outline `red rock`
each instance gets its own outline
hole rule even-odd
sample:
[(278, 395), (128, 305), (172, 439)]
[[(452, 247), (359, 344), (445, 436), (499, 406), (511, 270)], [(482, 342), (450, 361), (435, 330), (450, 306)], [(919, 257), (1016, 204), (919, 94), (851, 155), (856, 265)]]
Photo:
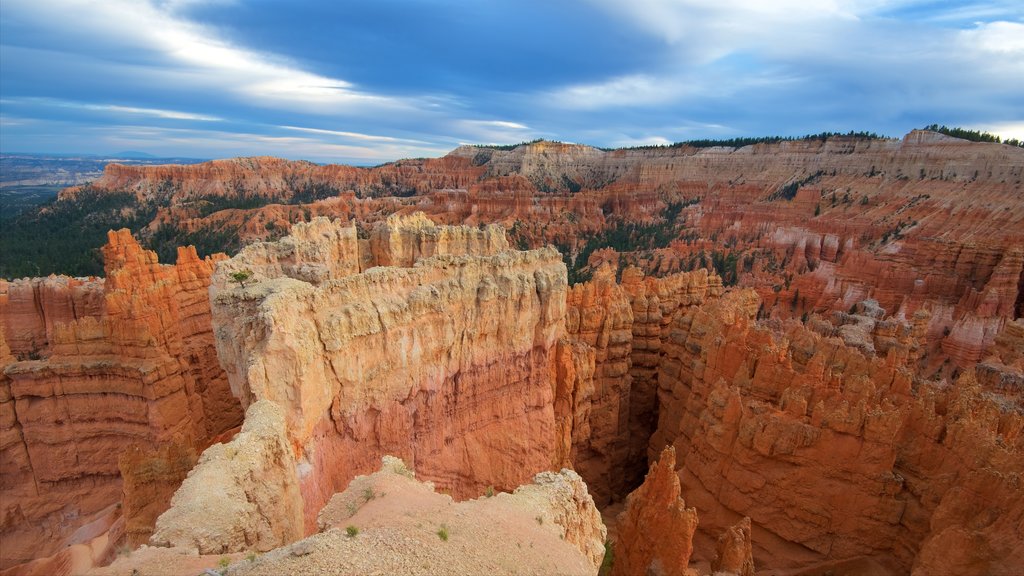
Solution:
[[(111, 232), (104, 250), (107, 278), (84, 281), (58, 277), (0, 284), (0, 315), (4, 334), (14, 336), (20, 360), (9, 357), (4, 361), (0, 413), (4, 425), (0, 445), (3, 461), (2, 568), (51, 554), (83, 539), (82, 526), (96, 522), (121, 500), (121, 471), (117, 464), (121, 452), (136, 444), (146, 451), (171, 442), (199, 448), (207, 438), (239, 423), (241, 412), (215, 357), (207, 289), (215, 260), (199, 260), (192, 248), (180, 250), (177, 265), (159, 265), (154, 253), (141, 249), (127, 230)], [(165, 500), (175, 486), (166, 483), (162, 488)]]
[(744, 517), (740, 522), (726, 530), (719, 538), (716, 557), (712, 564), (712, 569), (715, 574), (733, 574), (737, 576), (754, 576), (754, 564), (752, 556), (751, 539), (751, 523), (749, 518)]
[(626, 506), (618, 521), (619, 535), (615, 545), (615, 559), (611, 574), (618, 576), (641, 576), (648, 574), (682, 575), (687, 570), (692, 550), (692, 540), (698, 524), (697, 511), (693, 508), (687, 508), (680, 494), (680, 483), (675, 471), (675, 450), (667, 446), (656, 463), (652, 465), (643, 484), (627, 497)]

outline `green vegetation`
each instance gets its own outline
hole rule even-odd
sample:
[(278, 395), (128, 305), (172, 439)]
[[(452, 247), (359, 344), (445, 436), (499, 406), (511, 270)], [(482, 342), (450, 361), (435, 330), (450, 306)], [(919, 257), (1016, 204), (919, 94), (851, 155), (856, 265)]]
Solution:
[[(813, 140), (824, 141), (834, 138), (884, 139), (888, 137), (871, 132), (856, 131), (851, 131), (847, 133), (831, 132), (825, 132), (796, 137), (788, 136), (742, 137), (727, 139), (699, 139), (677, 142), (667, 145), (644, 145), (619, 149), (635, 150), (669, 148), (678, 148), (691, 147), (695, 148), (724, 147), (740, 148), (746, 146), (765, 143), (770, 144), (791, 141), (809, 141)], [(614, 149), (603, 148), (603, 150), (609, 151)]]
[(1000, 143), (1001, 139), (997, 136), (986, 132), (955, 127), (948, 127), (944, 125), (932, 124), (923, 128), (925, 130), (936, 132), (957, 138), (963, 139), (976, 142), (983, 142)]
[(354, 537), (358, 535), (359, 533), (359, 528), (353, 525), (350, 525), (346, 527), (346, 533), (348, 537)]
[(205, 217), (220, 211), (230, 209), (248, 210), (262, 207), (267, 205), (273, 203), (273, 199), (251, 194), (245, 194), (237, 196), (208, 195), (199, 197), (192, 201), (198, 211), (200, 217)]
[(252, 274), (251, 270), (243, 270), (241, 271), (237, 271), (230, 274), (232, 280), (240, 284), (243, 289), (245, 288), (245, 282), (251, 278)]
[(135, 233), (155, 217), (156, 209), (155, 205), (139, 203), (134, 194), (126, 192), (106, 192), (83, 187), (75, 198), (59, 201), (55, 199), (45, 203), (35, 210), (31, 210), (0, 222), (4, 232), (0, 236), (0, 277), (13, 278), (28, 276), (44, 276), (53, 273), (81, 276), (99, 275), (103, 273), (102, 257), (99, 250), (106, 242), (106, 232), (111, 229), (129, 228)]
[(489, 144), (473, 145), (477, 148), (505, 151), (510, 151), (520, 146), (535, 144), (543, 141), (544, 140), (539, 138), (529, 141), (521, 142), (517, 144), (499, 145)]
[(15, 217), (19, 214), (55, 199), (60, 190), (65, 187), (61, 185), (24, 185), (22, 186), (8, 186), (0, 188), (0, 222), (6, 219)]
[(442, 524), (436, 533), (441, 540), (447, 542), (449, 538), (449, 531), (448, 527), (444, 524)]
[(340, 196), (343, 191), (329, 184), (320, 182), (306, 183), (299, 187), (292, 186), (292, 194), (288, 202), (291, 204), (301, 204), (312, 203), (319, 200), (329, 198)]
[[(573, 259), (568, 246), (558, 246), (568, 270), (568, 280), (570, 285), (590, 280), (591, 274), (585, 268), (594, 251), (609, 247), (620, 253), (655, 249), (668, 247), (672, 241), (678, 238), (684, 222), (679, 222), (679, 215), (684, 207), (698, 203), (697, 199), (668, 203), (663, 215), (664, 221), (660, 223), (642, 223), (615, 221), (613, 225), (589, 237)], [(513, 226), (512, 238), (516, 237), (516, 230)]]
[(821, 169), (816, 172), (809, 175), (802, 179), (794, 181), (782, 186), (770, 194), (766, 199), (767, 201), (784, 200), (791, 201), (796, 195), (798, 191), (801, 187), (816, 182), (824, 173)]
[(177, 247), (193, 245), (201, 257), (220, 252), (234, 254), (243, 246), (238, 234), (239, 227), (225, 226), (220, 228), (206, 227), (191, 231), (182, 230), (172, 224), (164, 223), (151, 234), (140, 238), (140, 242), (147, 248), (156, 252), (161, 263), (175, 263), (177, 256)]

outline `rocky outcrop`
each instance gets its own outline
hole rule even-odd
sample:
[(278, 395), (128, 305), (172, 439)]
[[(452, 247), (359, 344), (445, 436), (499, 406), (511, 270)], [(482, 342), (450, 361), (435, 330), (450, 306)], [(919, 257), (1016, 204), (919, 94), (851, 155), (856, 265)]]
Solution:
[(588, 396), (589, 408), (585, 422), (587, 434), (576, 434), (571, 457), (574, 466), (593, 488), (594, 499), (601, 504), (606, 504), (614, 494), (622, 494), (628, 491), (621, 470), (627, 459), (629, 450), (628, 421), (631, 384), (630, 363), (633, 317), (629, 301), (625, 292), (615, 281), (614, 269), (606, 267), (598, 270), (593, 280), (573, 286), (567, 297), (566, 330), (570, 338), (594, 350), (592, 376), (593, 382), (585, 384), (583, 388), (594, 390)]
[(754, 566), (751, 543), (751, 523), (749, 518), (744, 517), (740, 522), (728, 529), (719, 537), (716, 556), (712, 564), (712, 570), (714, 574), (725, 574), (739, 576), (754, 576)]
[[(273, 574), (541, 574), (596, 575), (604, 553), (605, 528), (581, 478), (571, 470), (541, 473), (512, 493), (495, 493), (473, 500), (455, 502), (449, 495), (437, 492), (431, 482), (417, 481), (412, 470), (396, 457), (384, 456), (377, 472), (355, 477), (346, 491), (334, 495), (319, 515), (319, 530), (312, 536), (262, 554), (236, 555), (197, 555), (194, 549), (144, 547), (106, 567), (89, 572), (92, 576), (167, 575), (202, 572), (205, 567), (233, 576)], [(203, 531), (202, 525), (193, 527), (197, 534)]]
[[(288, 438), (296, 453), (308, 529), (315, 525), (315, 515), (328, 497), (389, 452), (411, 461), (422, 475), (459, 498), (482, 493), (486, 488), (509, 489), (552, 465), (556, 451), (552, 395), (556, 386), (553, 366), (557, 344), (564, 334), (565, 268), (556, 251), (507, 252), (502, 228), (438, 228), (419, 216), (390, 219), (371, 232), (368, 242), (360, 243), (353, 227), (320, 221), (298, 226), (292, 238), (277, 246), (255, 245), (220, 265), (211, 291), (219, 356), (236, 393), (246, 405), (265, 399), (284, 408)], [(270, 264), (265, 255), (282, 253), (282, 245), (297, 253), (341, 256), (349, 262), (293, 265)], [(232, 271), (252, 270), (252, 279), (243, 287), (229, 281)], [(389, 263), (416, 263), (410, 267), (378, 266), (382, 254)], [(358, 269), (366, 271), (345, 277), (330, 271)], [(349, 232), (320, 233), (328, 227)]]
[[(107, 279), (82, 280), (56, 277), (0, 283), (0, 331), (13, 346), (3, 363), (0, 396), (0, 409), (4, 424), (0, 449), (3, 459), (2, 567), (45, 556), (96, 535), (91, 526), (109, 525), (108, 518), (121, 498), (119, 454), (133, 446), (148, 451), (172, 443), (199, 448), (210, 437), (237, 424), (242, 414), (214, 355), (207, 290), (215, 261), (199, 259), (193, 249), (180, 249), (177, 265), (160, 265), (152, 252), (142, 250), (126, 230), (110, 233), (104, 252)], [(174, 486), (164, 488), (168, 497)]]
[(156, 546), (195, 548), (202, 554), (214, 554), (248, 549), (266, 551), (297, 540), (303, 533), (303, 509), (296, 472), (296, 463), (287, 434), (284, 412), (280, 406), (268, 400), (259, 400), (248, 407), (242, 429), (234, 439), (225, 444), (217, 444), (207, 449), (173, 497), (170, 508), (159, 517), (150, 542)]
[(179, 444), (166, 444), (153, 451), (144, 450), (138, 446), (133, 446), (119, 455), (119, 465), (122, 481), (121, 510), (125, 525), (125, 546), (133, 548), (148, 542), (159, 516), (170, 507), (170, 499), (197, 461), (196, 452), (193, 447)]
[[(775, 324), (754, 321), (760, 302), (752, 291), (735, 291), (712, 303), (689, 311), (674, 322), (659, 373), (659, 425), (651, 440), (651, 454), (668, 443), (683, 455), (679, 471), (685, 499), (701, 513), (701, 529), (713, 537), (743, 516), (750, 517), (752, 542), (759, 564), (776, 569), (808, 566), (827, 560), (884, 559), (905, 569), (978, 574), (1021, 569), (1013, 553), (1021, 540), (1014, 525), (1024, 511), (1010, 498), (1021, 459), (1020, 408), (1006, 398), (981, 391), (970, 373), (950, 387), (917, 380), (904, 361), (917, 346), (911, 342), (924, 329), (883, 327), (869, 316), (878, 308), (870, 304), (838, 319), (858, 329), (844, 332), (824, 320)], [(710, 559), (710, 549), (698, 555)]]
[(675, 471), (676, 461), (674, 448), (668, 447), (651, 467), (643, 484), (628, 497), (625, 508), (618, 520), (619, 537), (616, 543), (612, 574), (618, 576), (641, 576), (647, 574), (681, 575), (687, 570), (692, 550), (692, 540), (698, 524), (697, 511), (693, 508), (687, 508), (680, 494), (680, 483)]

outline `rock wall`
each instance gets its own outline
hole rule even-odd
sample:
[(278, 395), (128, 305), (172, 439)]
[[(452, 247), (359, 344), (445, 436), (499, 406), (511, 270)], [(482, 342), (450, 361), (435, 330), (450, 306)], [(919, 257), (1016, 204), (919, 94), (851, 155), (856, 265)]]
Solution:
[[(281, 245), (253, 245), (218, 267), (211, 292), (218, 353), (234, 390), (245, 405), (266, 399), (284, 408), (288, 439), (296, 453), (308, 531), (323, 503), (359, 473), (366, 472), (386, 453), (401, 455), (424, 476), (459, 498), (483, 493), (485, 488), (510, 489), (554, 464), (556, 438), (553, 407), (556, 348), (564, 333), (566, 287), (564, 266), (556, 251), (507, 252), (502, 228), (438, 228), (420, 216), (393, 218), (375, 228), (367, 242), (360, 242), (353, 227), (319, 221), (297, 227), (295, 235)], [(277, 254), (292, 241), (295, 253), (343, 256), (344, 262), (294, 265), (269, 264), (266, 254)], [(229, 281), (231, 271), (252, 270), (252, 279), (243, 287)], [(414, 264), (410, 267), (377, 266), (379, 257), (390, 263)], [(330, 270), (365, 270), (347, 277)], [(338, 233), (311, 233), (331, 229)]]
[(110, 233), (104, 251), (106, 279), (83, 280), (57, 277), (0, 282), (0, 332), (5, 342), (12, 342), (11, 351), (2, 361), (0, 399), (3, 508), (1, 529), (4, 542), (0, 566), (6, 567), (50, 554), (93, 533), (81, 527), (93, 525), (111, 513), (121, 498), (120, 454), (132, 446), (149, 451), (171, 442), (200, 449), (208, 438), (238, 424), (242, 411), (229, 392), (227, 378), (215, 359), (207, 291), (215, 261), (199, 259), (193, 249), (180, 249), (176, 266), (159, 265), (154, 254), (141, 249), (127, 230)]
[(663, 334), (676, 316), (721, 294), (721, 279), (702, 270), (659, 278), (645, 277), (640, 270), (630, 267), (622, 271), (622, 284), (616, 283), (615, 272), (609, 265), (598, 269), (590, 281), (574, 285), (567, 295), (566, 329), (570, 343), (566, 344), (564, 356), (560, 361), (559, 390), (556, 395), (556, 417), (572, 423), (573, 433), (569, 459), (588, 483), (594, 498), (601, 506), (622, 499), (642, 481), (647, 464), (647, 445), (658, 419), (656, 368), (661, 364)]
[(1021, 407), (1007, 398), (984, 391), (969, 372), (952, 386), (917, 380), (905, 361), (919, 348), (914, 335), (923, 336), (927, 320), (898, 329), (865, 316), (837, 315), (838, 327), (821, 318), (803, 324), (755, 321), (760, 299), (751, 291), (734, 291), (715, 302), (683, 313), (672, 325), (658, 377), (659, 424), (649, 446), (652, 457), (669, 444), (681, 455), (679, 474), (685, 499), (701, 513), (701, 530), (714, 537), (742, 516), (751, 518), (753, 544), (758, 563), (773, 569), (807, 567), (825, 561), (872, 558), (901, 571), (984, 574), (1019, 572), (1021, 500), (1009, 496), (1017, 490), (1022, 455)]
[(218, 443), (206, 450), (173, 497), (170, 508), (158, 518), (150, 542), (157, 546), (195, 548), (202, 554), (215, 554), (250, 549), (266, 551), (294, 541), (303, 536), (303, 509), (296, 472), (296, 462), (287, 434), (284, 412), (281, 406), (268, 400), (260, 400), (249, 406), (241, 432), (228, 443)]

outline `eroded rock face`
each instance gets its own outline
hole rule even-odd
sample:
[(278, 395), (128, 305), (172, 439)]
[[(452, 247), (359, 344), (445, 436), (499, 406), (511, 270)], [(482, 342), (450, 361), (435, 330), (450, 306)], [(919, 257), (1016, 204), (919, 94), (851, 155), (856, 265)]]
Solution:
[(738, 576), (754, 576), (754, 566), (751, 543), (751, 523), (749, 518), (744, 517), (740, 522), (726, 530), (719, 538), (716, 557), (712, 564), (713, 574), (726, 574)]
[(250, 549), (266, 551), (296, 540), (303, 535), (303, 511), (295, 460), (288, 437), (283, 409), (272, 401), (260, 400), (248, 407), (242, 429), (234, 439), (225, 444), (217, 444), (207, 449), (173, 497), (170, 508), (159, 517), (150, 542), (155, 546), (195, 548), (202, 554), (213, 554)]
[(692, 550), (692, 540), (698, 525), (697, 511), (693, 508), (687, 508), (681, 496), (679, 479), (675, 471), (676, 462), (674, 449), (668, 446), (661, 454), (657, 462), (652, 465), (643, 484), (630, 494), (618, 522), (619, 537), (616, 543), (612, 575), (620, 576), (641, 576), (649, 574), (681, 575), (687, 570)]
[[(714, 264), (727, 282), (757, 289), (769, 316), (786, 319), (813, 312), (846, 312), (854, 303), (873, 297), (889, 314), (909, 318), (922, 309), (930, 313), (926, 348), (934, 358), (930, 369), (948, 377), (984, 358), (1006, 319), (1019, 318), (1024, 311), (1021, 283), (1024, 267), (1018, 231), (1024, 223), (1019, 200), (1024, 169), (1024, 152), (1019, 147), (970, 142), (915, 129), (902, 139), (831, 138), (730, 147), (601, 151), (587, 146), (538, 141), (506, 151), (464, 145), (442, 158), (401, 161), (373, 168), (316, 165), (270, 158), (244, 158), (184, 166), (109, 166), (94, 189), (131, 192), (144, 199), (166, 198), (155, 221), (185, 230), (236, 228), (245, 241), (277, 235), (293, 223), (319, 215), (354, 219), (370, 227), (390, 214), (422, 210), (437, 222), (474, 225), (500, 223), (510, 230), (513, 243), (523, 248), (554, 244), (576, 257), (593, 237), (636, 225), (673, 231), (651, 248), (621, 254), (611, 249), (588, 254), (593, 267), (623, 259), (658, 277)], [(207, 215), (209, 200), (230, 200), (242, 194), (273, 203), (250, 210), (221, 210)]]
[[(701, 512), (701, 529), (715, 537), (745, 514), (752, 522), (751, 539), (759, 564), (772, 568), (807, 567), (824, 561), (882, 558), (908, 570), (980, 574), (1019, 571), (1021, 501), (1010, 496), (1016, 490), (1022, 457), (1021, 408), (1011, 399), (984, 391), (969, 372), (951, 386), (916, 380), (903, 361), (915, 348), (912, 326), (891, 330), (863, 320), (843, 320), (868, 329), (842, 333), (823, 320), (775, 325), (754, 320), (760, 301), (752, 291), (736, 291), (679, 317), (664, 347), (665, 355), (659, 374), (659, 425), (651, 440), (651, 453), (669, 443), (682, 455), (679, 472), (685, 500)], [(871, 305), (860, 310), (870, 315)]]
[[(235, 391), (246, 404), (265, 399), (283, 407), (289, 441), (296, 451), (308, 529), (315, 525), (315, 514), (331, 495), (388, 453), (402, 455), (422, 474), (459, 498), (482, 493), (487, 486), (508, 490), (554, 463), (556, 438), (553, 405), (556, 346), (564, 334), (566, 272), (558, 253), (551, 249), (526, 252), (507, 251), (502, 228), (436, 227), (421, 216), (392, 218), (372, 231), (368, 242), (360, 244), (352, 227), (315, 220), (284, 242), (292, 253), (338, 255), (349, 261), (292, 266), (269, 262), (264, 255), (281, 253), (281, 246), (254, 245), (218, 267), (211, 293), (219, 355)], [(241, 269), (252, 270), (252, 280), (243, 288), (228, 281), (229, 273)], [(410, 267), (377, 267), (379, 257), (391, 263), (415, 264)], [(366, 270), (343, 278), (340, 270)], [(302, 273), (316, 266), (323, 274)]]
[[(234, 575), (323, 574), (524, 574), (596, 575), (604, 552), (605, 527), (582, 479), (569, 469), (541, 473), (512, 493), (499, 493), (456, 503), (449, 495), (437, 492), (432, 482), (417, 481), (412, 470), (396, 457), (384, 456), (377, 472), (355, 477), (345, 491), (334, 495), (319, 515), (317, 534), (259, 555), (233, 557), (227, 572)], [(166, 548), (143, 548), (105, 568), (91, 572), (95, 576), (129, 576), (134, 569), (143, 574), (177, 574), (167, 566), (188, 566), (191, 573), (210, 567), (223, 571), (217, 564), (222, 555), (200, 557), (182, 547)]]
[(640, 483), (647, 460), (647, 444), (657, 422), (657, 370), (662, 358), (661, 343), (672, 320), (681, 313), (721, 294), (721, 279), (702, 270), (659, 278), (645, 277), (640, 270), (629, 266), (622, 273), (622, 284), (617, 283), (612, 267), (603, 266), (590, 281), (574, 285), (567, 296), (566, 330), (570, 341), (558, 367), (560, 387), (556, 394), (556, 418), (572, 423), (573, 433), (569, 459), (591, 487), (594, 498), (601, 505), (621, 499)]
[[(109, 526), (108, 518), (121, 498), (119, 455), (131, 446), (148, 452), (170, 443), (200, 449), (208, 438), (238, 424), (242, 412), (214, 355), (207, 290), (215, 261), (198, 259), (194, 249), (180, 249), (176, 265), (160, 265), (152, 252), (141, 249), (127, 230), (110, 233), (104, 252), (107, 279), (77, 279), (58, 277), (0, 282), (0, 330), (10, 352), (0, 357), (0, 388), (2, 507), (0, 565), (5, 567), (46, 555), (99, 533), (89, 526)], [(136, 512), (126, 507), (124, 514), (130, 517)]]

